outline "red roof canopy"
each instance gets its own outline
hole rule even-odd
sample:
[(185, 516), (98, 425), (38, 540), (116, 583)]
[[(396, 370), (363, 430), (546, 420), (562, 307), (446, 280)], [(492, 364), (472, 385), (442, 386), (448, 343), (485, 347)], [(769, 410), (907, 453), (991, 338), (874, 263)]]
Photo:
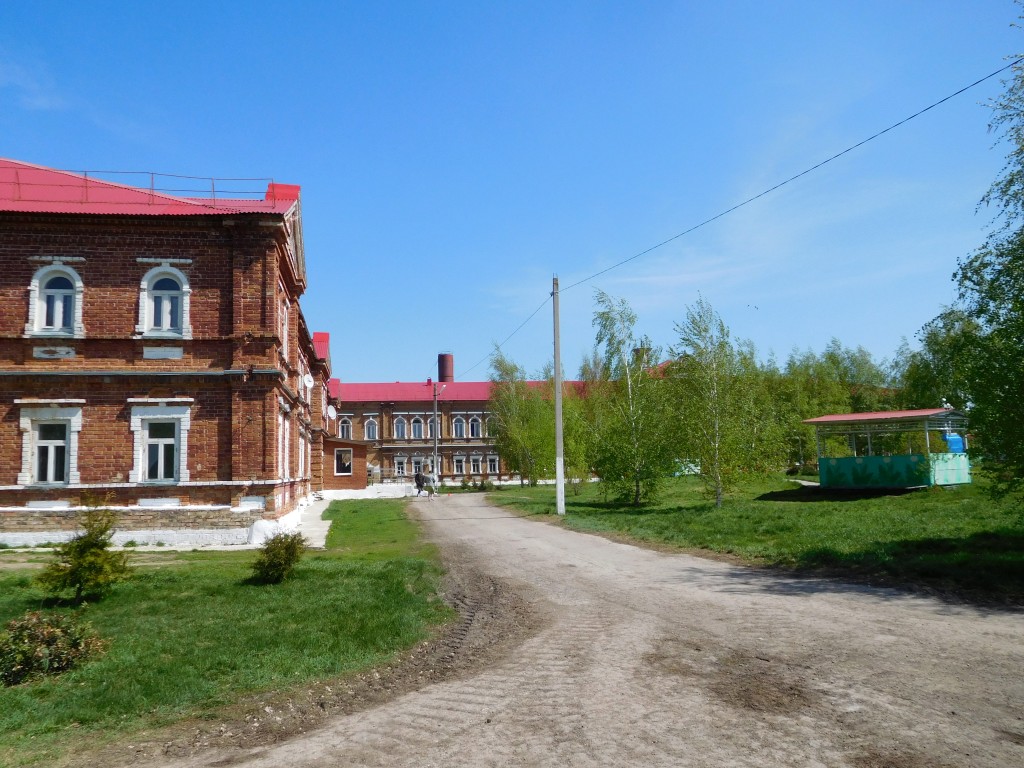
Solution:
[(0, 157), (0, 211), (35, 213), (97, 214), (106, 215), (169, 215), (176, 216), (242, 213), (270, 213), (285, 214), (295, 205), (299, 195), (299, 186), (269, 183), (264, 199), (241, 199), (177, 197), (152, 190), (97, 179), (87, 175), (52, 169)]
[(953, 409), (941, 408), (936, 409), (927, 409), (892, 411), (854, 413), (827, 415), (804, 420), (803, 423), (814, 424), (849, 422), (861, 422), (891, 420), (910, 420), (926, 418), (941, 415), (948, 415), (963, 416)]

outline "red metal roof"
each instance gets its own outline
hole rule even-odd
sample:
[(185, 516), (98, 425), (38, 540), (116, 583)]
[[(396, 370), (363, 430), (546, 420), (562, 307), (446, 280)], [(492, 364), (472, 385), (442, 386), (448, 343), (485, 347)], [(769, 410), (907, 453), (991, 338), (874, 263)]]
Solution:
[(330, 361), (329, 337), (329, 333), (325, 332), (314, 332), (312, 340), (315, 353), (318, 359)]
[(328, 379), (328, 394), (331, 399), (340, 399), (341, 383), (339, 379), (335, 378)]
[(888, 420), (906, 420), (919, 419), (942, 415), (948, 415), (963, 416), (960, 412), (950, 409), (939, 408), (935, 409), (927, 409), (892, 411), (854, 413), (827, 415), (804, 420), (803, 423), (813, 424), (820, 423), (857, 422)]
[[(404, 382), (392, 383), (341, 383), (338, 397), (341, 402), (433, 402), (433, 383), (419, 382), (412, 383)], [(486, 402), (489, 398), (491, 382), (449, 382), (444, 384), (437, 383), (439, 401), (475, 401)]]
[(119, 215), (176, 216), (242, 213), (287, 213), (295, 204), (299, 195), (299, 186), (269, 183), (264, 199), (241, 200), (237, 199), (177, 197), (147, 189), (97, 179), (87, 175), (52, 169), (0, 157), (0, 211), (19, 212)]

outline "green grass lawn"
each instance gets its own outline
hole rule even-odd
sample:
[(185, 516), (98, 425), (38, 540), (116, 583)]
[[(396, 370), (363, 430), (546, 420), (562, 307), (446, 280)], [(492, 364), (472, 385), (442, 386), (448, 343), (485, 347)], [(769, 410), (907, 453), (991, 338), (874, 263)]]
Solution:
[[(585, 485), (578, 497), (567, 491), (565, 525), (576, 530), (624, 535), (634, 540), (736, 556), (748, 562), (830, 574), (929, 591), (988, 602), (1024, 605), (1024, 510), (1012, 501), (992, 501), (978, 485), (928, 489), (886, 495), (830, 492), (781, 479), (753, 483), (728, 497), (721, 510), (703, 496), (698, 480), (685, 477), (668, 480), (657, 503), (635, 508), (604, 499), (600, 483)], [(509, 488), (489, 496), (492, 501), (531, 515), (555, 516), (554, 488), (546, 486), (534, 488)]]
[[(420, 542), (416, 526), (405, 518), (402, 501), (334, 502), (326, 515), (333, 520), (326, 551), (307, 552), (292, 576), (280, 585), (254, 586), (248, 583), (255, 552), (133, 553), (136, 574), (101, 601), (79, 612), (110, 645), (107, 655), (65, 675), (0, 690), (0, 766), (55, 765), (82, 744), (124, 737), (131, 732), (195, 716), (210, 716), (240, 695), (281, 689), (374, 666), (428, 636), (432, 628), (450, 618), (451, 612), (436, 598), (440, 567), (434, 551)], [(0, 623), (42, 606), (44, 596), (31, 580), (39, 566), (12, 567), (9, 555), (0, 574)], [(40, 552), (25, 559), (38, 563)]]

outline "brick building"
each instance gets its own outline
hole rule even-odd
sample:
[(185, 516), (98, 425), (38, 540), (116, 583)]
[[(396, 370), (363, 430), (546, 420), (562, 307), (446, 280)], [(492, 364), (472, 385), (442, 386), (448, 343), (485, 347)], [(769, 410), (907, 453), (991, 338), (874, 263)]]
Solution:
[(438, 467), (441, 480), (452, 482), (508, 479), (505, 470), (490, 434), (489, 409), (490, 382), (454, 382), (452, 354), (440, 354), (438, 360), (438, 381), (379, 383), (331, 383), (337, 409), (337, 437), (365, 445), (368, 480), (411, 477), (418, 469), (429, 470), (433, 465), (436, 395)]
[(306, 286), (299, 187), (270, 182), (262, 199), (184, 198), (0, 158), (0, 541), (15, 544), (57, 539), (53, 532), (73, 530), (75, 510), (92, 497), (119, 511), (121, 539), (240, 543), (265, 520), (280, 521), (323, 486), (323, 434), (337, 432), (329, 422), (327, 387), (331, 374), (327, 334), (310, 334), (297, 303)]

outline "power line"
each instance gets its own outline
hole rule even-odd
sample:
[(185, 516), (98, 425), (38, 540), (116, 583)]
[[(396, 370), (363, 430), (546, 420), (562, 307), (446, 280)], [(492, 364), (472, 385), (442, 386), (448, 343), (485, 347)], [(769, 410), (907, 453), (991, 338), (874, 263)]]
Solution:
[[(499, 349), (521, 330), (526, 324), (530, 322), (537, 313), (547, 305), (551, 298), (549, 294), (544, 300), (522, 323), (500, 343), (496, 345)], [(464, 376), (476, 368), (491, 357), (487, 355), (476, 363), (470, 368), (460, 372), (460, 376)]]
[(561, 289), (563, 293), (649, 253), (741, 208), (806, 175), (908, 122), (1023, 61), (1024, 57), (1019, 57), (1010, 63), (909, 116), (892, 125), (773, 186), (657, 244)]
[[(1008, 64), (935, 102), (907, 117), (881, 130), (859, 142), (727, 209), (687, 229), (591, 275), (560, 289), (563, 293), (652, 252), (705, 226), (757, 200), (841, 157), (899, 127), (1024, 61), (1024, 56), (1016, 58)], [(497, 345), (499, 349), (521, 330), (550, 300), (550, 295), (503, 341)], [(465, 375), (476, 368), (491, 356), (488, 355), (460, 374)]]

